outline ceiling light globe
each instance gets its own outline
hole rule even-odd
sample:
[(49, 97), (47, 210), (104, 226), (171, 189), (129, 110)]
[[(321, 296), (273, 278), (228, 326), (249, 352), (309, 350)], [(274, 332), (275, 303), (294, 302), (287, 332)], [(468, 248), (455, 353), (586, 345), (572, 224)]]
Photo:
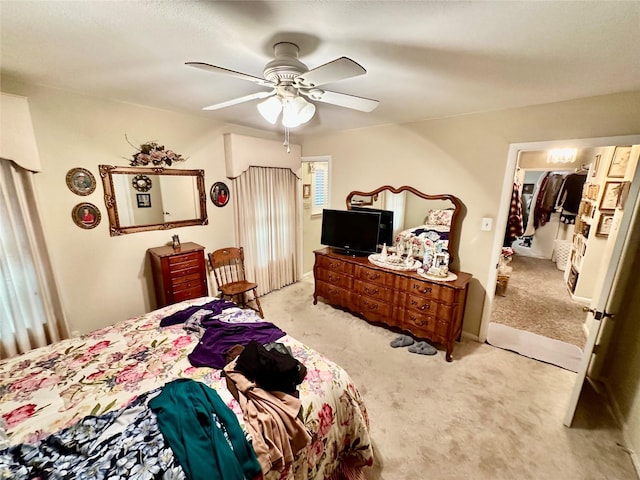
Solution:
[(282, 104), (279, 98), (275, 96), (272, 96), (261, 102), (257, 103), (257, 108), (262, 117), (270, 123), (275, 124), (283, 108)]
[(293, 99), (286, 99), (283, 108), (283, 116), (282, 121), (284, 127), (293, 128), (309, 121), (315, 113), (316, 107), (303, 98), (298, 96)]
[[(301, 97), (297, 97), (296, 101), (299, 105), (298, 114), (298, 118), (301, 124), (307, 123), (314, 116), (316, 109), (315, 105), (307, 101)], [(299, 100), (301, 102), (297, 102)]]

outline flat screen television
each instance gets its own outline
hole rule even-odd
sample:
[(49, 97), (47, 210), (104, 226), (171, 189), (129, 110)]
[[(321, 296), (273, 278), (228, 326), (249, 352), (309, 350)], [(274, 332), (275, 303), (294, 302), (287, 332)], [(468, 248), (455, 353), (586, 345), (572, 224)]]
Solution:
[(379, 212), (370, 212), (350, 210), (343, 210), (323, 209), (321, 233), (321, 244), (338, 249), (349, 255), (366, 255), (377, 252), (379, 229), (381, 216)]
[(378, 238), (378, 245), (381, 247), (384, 243), (389, 247), (393, 245), (393, 231), (394, 211), (357, 206), (351, 206), (351, 210), (374, 212), (378, 212), (381, 214)]

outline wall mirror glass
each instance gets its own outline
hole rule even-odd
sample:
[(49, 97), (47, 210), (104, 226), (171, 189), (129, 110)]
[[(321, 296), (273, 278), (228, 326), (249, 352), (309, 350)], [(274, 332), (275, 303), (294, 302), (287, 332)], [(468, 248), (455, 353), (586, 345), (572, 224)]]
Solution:
[[(404, 186), (397, 188), (390, 186), (383, 186), (369, 192), (353, 191), (346, 198), (347, 209), (368, 209), (393, 211), (393, 231), (392, 238), (394, 243), (404, 240), (411, 241), (422, 234), (422, 238), (433, 230), (433, 235), (446, 240), (451, 263), (457, 256), (460, 223), (463, 211), (463, 204), (457, 197), (447, 194), (428, 194), (421, 192), (410, 186)], [(420, 248), (415, 252), (420, 255)]]
[[(157, 168), (123, 167), (100, 165), (99, 170), (103, 183), (105, 204), (108, 214), (111, 236), (138, 232), (207, 224), (206, 197), (204, 182), (204, 170), (189, 170)], [(144, 180), (144, 189), (140, 186)]]

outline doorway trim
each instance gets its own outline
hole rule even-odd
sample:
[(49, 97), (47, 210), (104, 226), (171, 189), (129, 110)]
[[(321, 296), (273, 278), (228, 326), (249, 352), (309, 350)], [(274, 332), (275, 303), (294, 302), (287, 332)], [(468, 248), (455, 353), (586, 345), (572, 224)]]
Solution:
[(494, 236), (488, 270), (486, 295), (482, 315), (478, 338), (480, 342), (485, 343), (487, 336), (493, 303), (495, 296), (495, 291), (492, 287), (497, 282), (497, 268), (491, 266), (497, 266), (500, 253), (500, 248), (504, 240), (504, 233), (506, 228), (513, 187), (513, 182), (519, 153), (523, 151), (534, 151), (558, 148), (587, 148), (611, 146), (620, 146), (640, 143), (640, 135), (622, 135), (624, 136), (597, 137), (582, 139), (576, 139), (515, 143), (509, 145), (506, 167), (504, 174), (502, 191), (495, 225)]

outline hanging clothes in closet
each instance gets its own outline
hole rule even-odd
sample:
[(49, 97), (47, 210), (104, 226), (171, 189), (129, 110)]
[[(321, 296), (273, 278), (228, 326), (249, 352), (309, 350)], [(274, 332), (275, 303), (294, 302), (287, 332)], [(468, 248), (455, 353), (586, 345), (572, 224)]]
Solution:
[(510, 246), (512, 242), (522, 235), (524, 233), (523, 214), (520, 190), (520, 185), (516, 182), (514, 182), (513, 187), (510, 207), (508, 221), (503, 246)]
[(575, 224), (575, 220), (578, 212), (582, 194), (583, 187), (587, 177), (587, 170), (580, 170), (566, 176), (563, 183), (558, 197), (557, 206), (561, 208), (560, 222), (567, 224)]
[(531, 201), (531, 205), (526, 228), (523, 236), (531, 236), (535, 234), (536, 229), (545, 225), (550, 219), (551, 215), (554, 211), (559, 193), (564, 181), (564, 173), (548, 171), (544, 173), (540, 178), (537, 184)]

